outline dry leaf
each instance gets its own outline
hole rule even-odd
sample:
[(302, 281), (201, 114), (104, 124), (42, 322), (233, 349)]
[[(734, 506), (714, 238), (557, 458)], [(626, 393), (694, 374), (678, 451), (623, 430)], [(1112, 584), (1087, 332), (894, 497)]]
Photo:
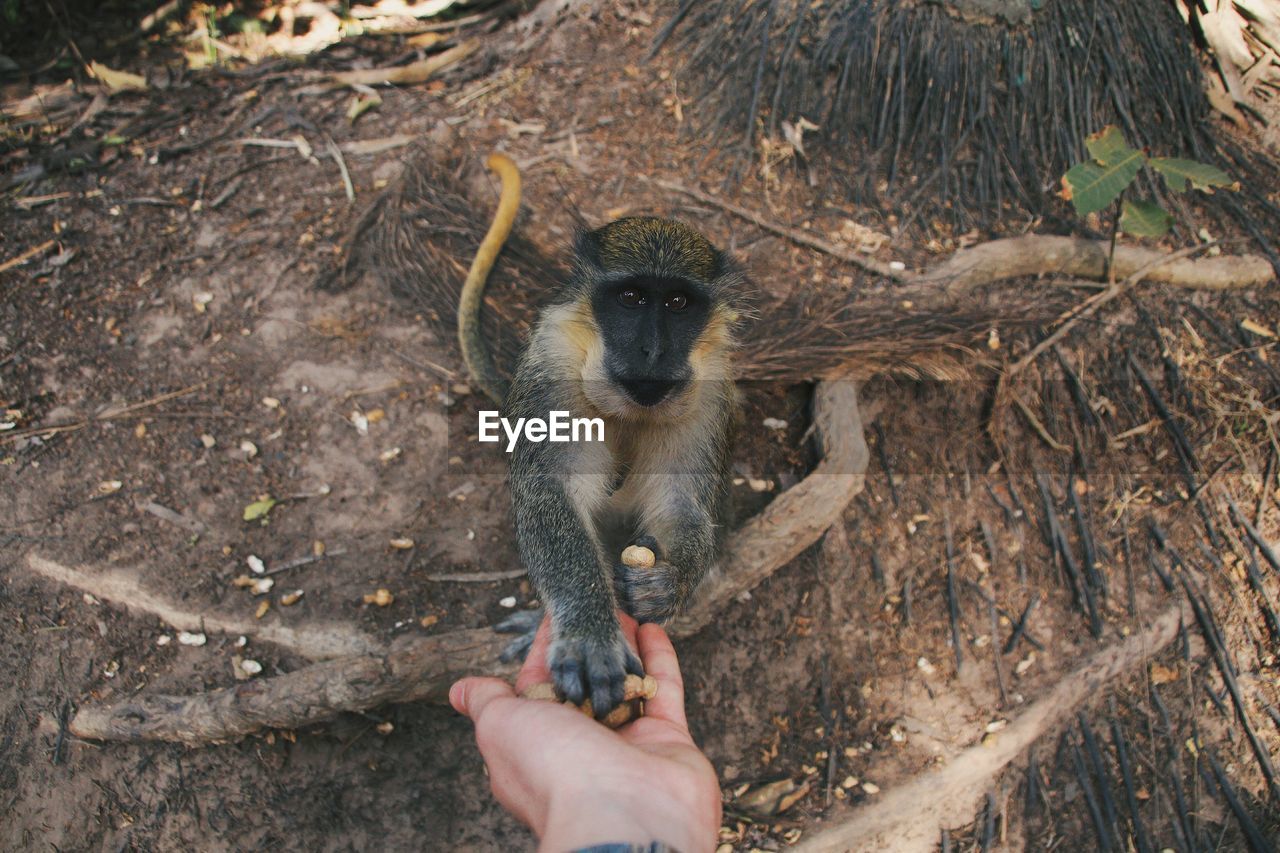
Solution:
[(343, 143), (340, 147), (344, 153), (354, 155), (371, 155), (407, 145), (414, 141), (417, 137), (412, 134), (400, 134), (387, 137), (364, 140), (351, 141)]
[(426, 59), (403, 66), (355, 70), (333, 73), (330, 78), (336, 83), (344, 85), (353, 85), (357, 84), (372, 85), (385, 83), (396, 84), (412, 84), (424, 82), (434, 74), (472, 54), (479, 46), (478, 41), (468, 41)]
[(144, 90), (148, 87), (145, 78), (140, 75), (112, 69), (93, 60), (88, 67), (90, 74), (101, 82), (112, 92), (117, 92), (133, 90)]
[(1250, 319), (1247, 318), (1240, 321), (1241, 328), (1253, 334), (1268, 338), (1275, 338), (1276, 334), (1271, 330), (1266, 327), (1261, 325)]
[(354, 124), (364, 113), (381, 105), (382, 103), (380, 96), (374, 94), (372, 95), (356, 95), (352, 100), (346, 112), (346, 116), (350, 124)]
[(785, 798), (790, 806), (800, 797), (795, 796), (798, 791), (801, 797), (806, 793), (809, 785), (798, 786), (788, 777), (748, 791), (738, 798), (736, 805), (744, 810), (763, 815), (777, 814), (781, 809), (782, 802)]

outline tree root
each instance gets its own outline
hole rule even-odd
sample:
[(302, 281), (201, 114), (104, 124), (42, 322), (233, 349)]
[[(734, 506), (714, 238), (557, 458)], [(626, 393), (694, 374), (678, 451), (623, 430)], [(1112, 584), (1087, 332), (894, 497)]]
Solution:
[(853, 381), (820, 382), (815, 389), (814, 418), (823, 453), (818, 466), (802, 481), (776, 498), (760, 513), (732, 534), (721, 562), (704, 581), (697, 601), (668, 627), (675, 636), (692, 635), (706, 625), (725, 604), (753, 588), (818, 540), (842, 515), (849, 502), (862, 490), (869, 456)]
[(1186, 618), (1182, 607), (1174, 606), (1160, 614), (1147, 628), (1122, 642), (1098, 651), (1084, 664), (1058, 682), (1049, 693), (1033, 704), (999, 735), (994, 745), (980, 744), (969, 747), (938, 772), (926, 771), (876, 799), (873, 803), (856, 808), (838, 823), (811, 835), (794, 849), (805, 852), (858, 850), (931, 851), (936, 848), (941, 830), (971, 823), (979, 801), (999, 773), (1044, 734), (1058, 726), (1081, 705), (1098, 694), (1108, 681), (1138, 668), (1172, 642)]
[[(1095, 280), (1106, 280), (1110, 242), (1049, 235), (1032, 235), (988, 241), (956, 252), (942, 263), (914, 277), (856, 251), (845, 249), (803, 230), (783, 226), (750, 209), (732, 203), (698, 189), (671, 181), (649, 178), (654, 185), (715, 206), (772, 233), (853, 264), (885, 278), (901, 281), (903, 290), (894, 292), (901, 297), (907, 291), (917, 291), (922, 298), (961, 295), (974, 287), (1016, 277), (1055, 274)], [(1115, 251), (1115, 278), (1126, 278), (1149, 266), (1142, 278), (1186, 288), (1219, 291), (1261, 286), (1275, 278), (1275, 272), (1269, 261), (1257, 255), (1225, 256), (1200, 260), (1169, 259), (1170, 263), (1159, 263), (1167, 254), (1159, 250), (1120, 245)]]
[[(234, 739), (264, 728), (294, 728), (328, 720), (343, 712), (365, 710), (385, 703), (423, 700), (446, 701), (449, 684), (461, 676), (483, 674), (511, 677), (515, 666), (498, 663), (498, 655), (509, 639), (486, 629), (471, 629), (430, 637), (401, 638), (384, 651), (336, 658), (277, 677), (249, 681), (230, 687), (191, 696), (145, 695), (110, 706), (89, 706), (78, 711), (68, 727), (78, 737), (106, 740), (159, 740), (198, 744)], [(717, 570), (707, 579), (696, 603), (669, 627), (673, 636), (688, 636), (707, 624), (720, 609), (767, 578), (814, 542), (839, 519), (848, 503), (862, 490), (868, 457), (854, 382), (820, 382), (815, 389), (815, 421), (823, 460), (803, 481), (774, 500), (734, 533)]]
[(311, 660), (319, 660), (375, 652), (384, 645), (373, 637), (342, 623), (322, 623), (299, 627), (259, 622), (251, 617), (238, 618), (188, 610), (146, 589), (130, 574), (115, 569), (89, 573), (66, 566), (30, 552), (24, 560), (28, 569), (48, 579), (70, 586), (138, 613), (156, 618), (176, 629), (194, 632), (204, 631), (247, 636), (277, 645)]
[(107, 740), (157, 740), (196, 744), (232, 740), (264, 728), (295, 728), (332, 719), (342, 712), (362, 711), (386, 703), (424, 699), (443, 700), (452, 681), (464, 675), (480, 673), (509, 675), (514, 670), (496, 663), (498, 654), (509, 640), (485, 628), (397, 641), (385, 653), (342, 657), (314, 664), (278, 677), (246, 681), (231, 687), (188, 696), (142, 695), (111, 706), (91, 706), (77, 711), (68, 728), (77, 737)]
[[(1009, 278), (1034, 275), (1055, 274), (1098, 280), (1106, 280), (1110, 243), (1060, 236), (1028, 235), (1020, 237), (995, 240), (958, 251), (946, 261), (907, 282), (909, 288), (938, 292), (954, 299), (975, 287)], [(1254, 255), (1229, 256), (1195, 259), (1173, 258), (1158, 250), (1119, 245), (1114, 253), (1115, 279), (1127, 278), (1147, 266), (1143, 279), (1186, 288), (1220, 291), (1262, 286), (1276, 277), (1268, 260)]]

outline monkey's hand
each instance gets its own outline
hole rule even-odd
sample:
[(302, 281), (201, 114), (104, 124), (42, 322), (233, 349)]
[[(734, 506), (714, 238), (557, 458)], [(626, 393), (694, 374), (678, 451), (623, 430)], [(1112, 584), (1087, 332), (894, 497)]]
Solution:
[(615, 587), (623, 610), (643, 624), (651, 622), (664, 623), (677, 613), (683, 599), (680, 569), (665, 560), (658, 559), (652, 567), (637, 567), (621, 562), (615, 567)]
[(600, 719), (623, 701), (626, 674), (644, 675), (643, 666), (628, 644), (620, 627), (614, 624), (611, 636), (600, 638), (566, 632), (553, 638), (548, 653), (549, 670), (558, 692), (564, 699), (580, 705), (585, 699), (590, 698), (594, 715)]

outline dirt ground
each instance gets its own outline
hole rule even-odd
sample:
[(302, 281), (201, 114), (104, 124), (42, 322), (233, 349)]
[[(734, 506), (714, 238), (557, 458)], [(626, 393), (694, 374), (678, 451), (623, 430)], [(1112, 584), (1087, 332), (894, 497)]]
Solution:
[[(590, 224), (645, 210), (689, 218), (738, 255), (767, 293), (784, 298), (809, 286), (848, 289), (854, 271), (631, 176), (650, 175), (719, 189), (727, 166), (687, 132), (689, 104), (670, 57), (641, 64), (667, 5), (624, 1), (568, 17), (511, 65), (474, 68), (423, 85), (380, 89), (382, 105), (349, 123), (350, 91), (319, 91), (303, 70), (385, 64), (406, 54), (401, 40), (367, 37), (340, 44), (298, 66), (192, 73), (162, 50), (119, 62), (165, 84), (110, 97), (73, 140), (51, 150), (7, 148), (3, 175), (44, 162), (46, 175), (12, 185), (1, 203), (0, 262), (53, 239), (28, 262), (0, 272), (0, 405), (18, 438), (0, 445), (0, 848), (77, 850), (530, 848), (533, 838), (492, 801), (467, 720), (431, 704), (390, 705), (296, 732), (274, 732), (204, 748), (80, 741), (64, 731), (74, 708), (146, 692), (189, 693), (294, 670), (316, 657), (372, 648), (395, 636), (487, 626), (535, 599), (514, 553), (501, 453), (466, 440), (483, 401), (463, 387), (460, 357), (372, 275), (338, 295), (314, 289), (359, 211), (446, 122), (474, 157), (501, 146), (525, 171), (527, 233), (553, 251), (566, 243), (577, 211)], [(874, 455), (865, 490), (823, 541), (724, 612), (715, 626), (680, 644), (694, 734), (717, 767), (725, 795), (724, 844), (776, 850), (990, 736), (1089, 653), (1132, 632), (1173, 599), (1149, 564), (1168, 558), (1148, 544), (1153, 520), (1203, 574), (1244, 688), (1248, 714), (1272, 757), (1280, 743), (1276, 642), (1258, 604), (1280, 593), (1280, 572), (1262, 565), (1262, 595), (1252, 590), (1225, 534), (1217, 572), (1197, 547), (1206, 535), (1182, 484), (1171, 440), (1123, 364), (1135, 352), (1176, 403), (1215, 499), (1231, 493), (1272, 543), (1278, 538), (1275, 350), (1271, 339), (1234, 337), (1241, 318), (1274, 328), (1280, 307), (1273, 288), (1236, 296), (1150, 294), (1076, 331), (1063, 353), (1090, 387), (1096, 426), (1078, 409), (1073, 384), (1048, 368), (1022, 386), (1049, 432), (1089, 452), (1057, 454), (1015, 414), (1000, 456), (987, 436), (991, 382), (875, 378), (861, 390)], [(1212, 745), (1262, 834), (1275, 840), (1280, 823), (1207, 648), (1194, 627), (1152, 667), (1101, 690), (1084, 719), (1112, 743), (1110, 723), (1133, 739), (1133, 788), (1156, 849), (1248, 849), (1227, 797), (1186, 739)], [(992, 806), (950, 839), (972, 848), (1081, 849), (1098, 843), (1090, 805), (1126, 799), (1115, 749), (1091, 773), (1075, 771), (1079, 728), (1046, 734), (1027, 763), (990, 784)], [(742, 519), (803, 477), (810, 465), (807, 384), (750, 386), (735, 498)], [(884, 227), (888, 210), (854, 210), (810, 190), (796, 169), (763, 181), (753, 167), (740, 198), (786, 224), (824, 229), (844, 218)], [(1091, 522), (1105, 588), (1096, 638), (1044, 536), (1036, 472), (1044, 473), (1075, 548)], [(414, 145), (344, 157), (357, 201), (348, 203), (339, 167), (324, 146), (411, 135)], [(779, 815), (750, 800), (751, 792), (782, 778), (807, 791)], [(156, 603), (206, 619), (204, 645), (185, 645)], [(952, 242), (903, 239), (892, 253), (915, 267)], [(233, 584), (258, 558), (275, 584), (262, 595)], [(1027, 642), (995, 655), (1033, 597)], [(314, 155), (245, 143), (303, 137)], [(1181, 818), (1168, 779), (1186, 779), (1191, 818)], [(1149, 700), (1152, 681), (1166, 690), (1167, 731)], [(266, 495), (278, 501), (262, 518), (244, 521), (245, 508)], [(438, 575), (507, 572), (489, 582), (439, 581)], [(1109, 819), (1127, 848), (1126, 805)], [(363, 601), (381, 587), (395, 598), (384, 608)], [(951, 598), (956, 600), (960, 649), (952, 647)], [(10, 84), (6, 104), (31, 93), (26, 84)], [(87, 150), (83, 168), (53, 168)], [(518, 39), (511, 26), (483, 38)], [(1198, 841), (1178, 844), (1185, 823)]]

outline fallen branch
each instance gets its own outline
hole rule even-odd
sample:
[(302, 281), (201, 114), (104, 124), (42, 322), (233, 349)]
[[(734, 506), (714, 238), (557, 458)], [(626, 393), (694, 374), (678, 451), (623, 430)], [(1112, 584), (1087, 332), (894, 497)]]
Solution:
[[(272, 678), (245, 682), (235, 686), (187, 697), (159, 695), (137, 697), (112, 706), (89, 706), (78, 711), (69, 728), (78, 737), (109, 740), (163, 740), (197, 744), (234, 739), (267, 727), (294, 728), (330, 719), (343, 712), (368, 709), (388, 702), (445, 701), (449, 685), (460, 676), (482, 674), (511, 677), (515, 667), (499, 663), (498, 655), (509, 639), (488, 629), (473, 629), (426, 637), (403, 637), (384, 651), (339, 658)], [(869, 454), (863, 437), (855, 384), (848, 382), (822, 382), (815, 389), (815, 420), (823, 461), (800, 483), (780, 496), (735, 532), (717, 571), (706, 581), (700, 598), (687, 613), (670, 626), (673, 636), (688, 636), (707, 624), (714, 614), (813, 544), (842, 514), (849, 501), (861, 491)]]
[(1043, 353), (1063, 339), (1078, 322), (1091, 316), (1103, 306), (1146, 278), (1156, 273), (1159, 267), (1169, 266), (1184, 258), (1196, 253), (1214, 244), (1202, 244), (1177, 251), (1168, 255), (1157, 254), (1153, 260), (1139, 268), (1122, 281), (1114, 283), (1104, 290), (1092, 295), (1060, 317), (1058, 328), (1034, 347), (1017, 362), (1010, 366), (1004, 373), (1004, 380), (1015, 375), (1032, 363)]
[(811, 853), (818, 851), (875, 850), (886, 851), (931, 851), (936, 849), (941, 831), (970, 824), (981, 799), (994, 781), (995, 776), (1046, 733), (1062, 724), (1074, 711), (1099, 692), (1112, 679), (1138, 668), (1174, 640), (1184, 619), (1184, 610), (1176, 606), (1160, 614), (1146, 629), (1117, 644), (1095, 653), (1090, 660), (1060, 681), (999, 735), (994, 745), (980, 744), (969, 747), (938, 772), (927, 771), (877, 798), (874, 803), (856, 808), (839, 822), (808, 837), (794, 849)]

